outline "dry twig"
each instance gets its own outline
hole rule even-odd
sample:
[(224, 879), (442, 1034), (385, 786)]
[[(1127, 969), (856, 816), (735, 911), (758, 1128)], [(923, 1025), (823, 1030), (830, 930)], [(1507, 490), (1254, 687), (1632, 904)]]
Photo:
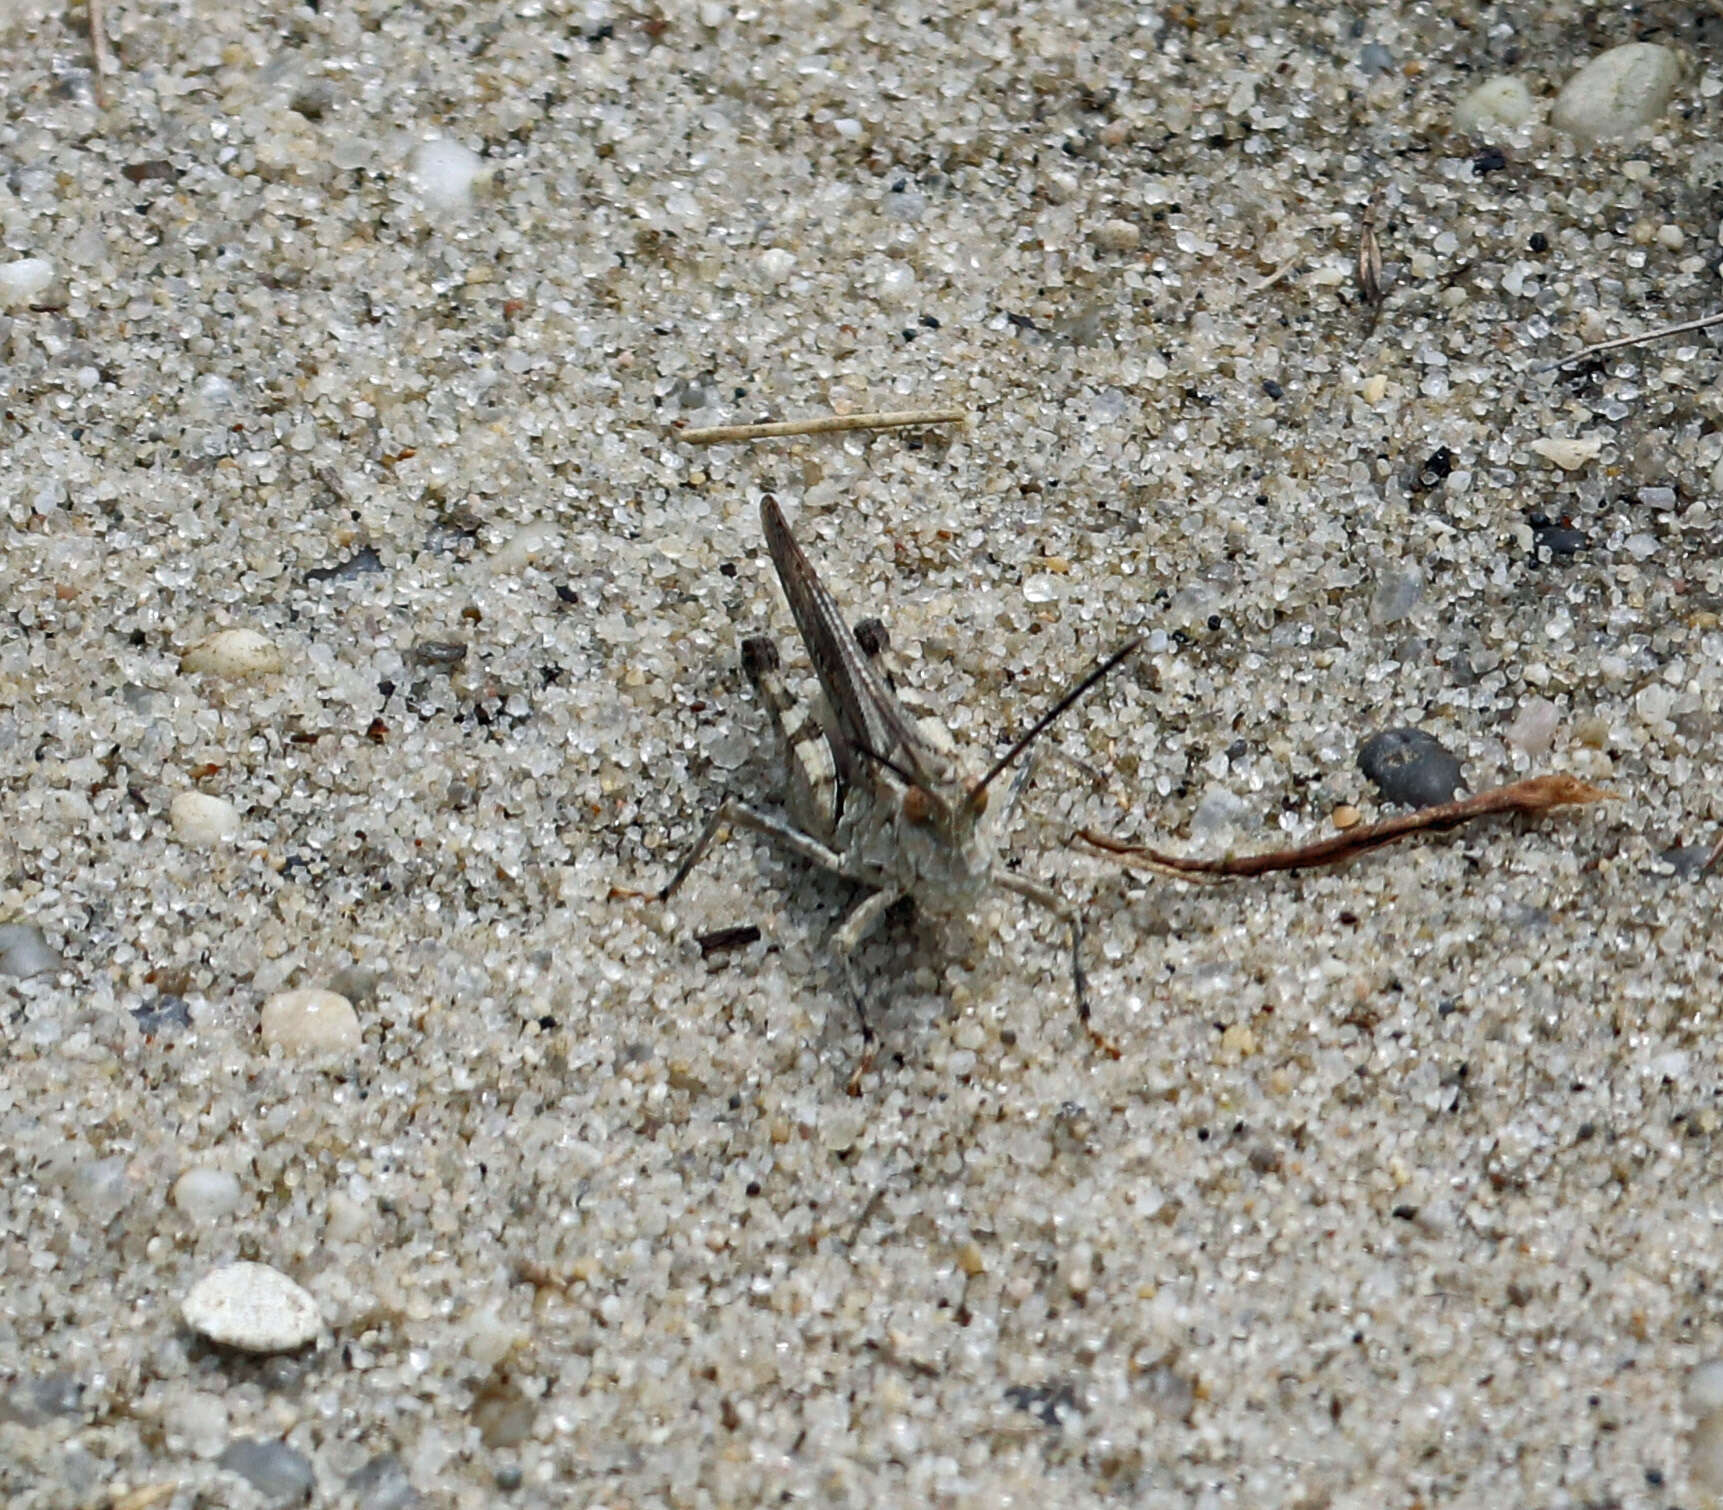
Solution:
[(1127, 863), (1135, 862), (1176, 875), (1227, 878), (1254, 876), (1277, 871), (1309, 869), (1338, 864), (1412, 834), (1450, 829), (1478, 818), (1502, 814), (1539, 814), (1561, 806), (1581, 805), (1611, 798), (1611, 793), (1567, 774), (1554, 774), (1522, 780), (1476, 794), (1470, 798), (1429, 807), (1302, 846), (1260, 854), (1209, 859), (1179, 856), (1124, 842), (1085, 829), (1078, 837)]
[(106, 80), (117, 72), (117, 66), (106, 31), (105, 20), (105, 0), (86, 0), (87, 16), (92, 54), (94, 91), (97, 103), (105, 108), (107, 104)]
[(830, 415), (806, 419), (701, 428), (670, 428), (672, 437), (691, 444), (713, 444), (769, 438), (809, 435), (845, 431), (964, 423), (969, 416), (963, 408), (938, 409), (870, 412), (845, 415)]
[(1723, 322), (1723, 311), (1709, 315), (1631, 335), (1615, 338), (1588, 346), (1564, 358), (1545, 364), (1537, 370), (1541, 372), (1556, 370), (1599, 354), (1680, 334), (1700, 331)]

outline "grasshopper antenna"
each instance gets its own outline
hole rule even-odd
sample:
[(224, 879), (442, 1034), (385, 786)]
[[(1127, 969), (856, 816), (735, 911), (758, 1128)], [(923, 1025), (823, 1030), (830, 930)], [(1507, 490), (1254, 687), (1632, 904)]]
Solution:
[(1143, 638), (1138, 635), (1116, 650), (1055, 703), (1008, 751), (970, 790), (967, 797), (967, 804), (973, 811), (979, 811), (986, 806), (986, 788), (1006, 770), (1060, 717), (1140, 647)]

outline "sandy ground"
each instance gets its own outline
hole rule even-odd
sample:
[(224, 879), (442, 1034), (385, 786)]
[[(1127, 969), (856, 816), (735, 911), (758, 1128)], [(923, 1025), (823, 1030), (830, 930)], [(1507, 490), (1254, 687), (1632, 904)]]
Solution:
[[(1026, 5), (195, 4), (109, 4), (115, 67), (97, 98), (82, 8), (7, 7), (0, 133), (0, 435), (0, 924), (14, 925), (0, 996), (0, 1497), (21, 1508), (286, 1504), (427, 1505), (1694, 1505), (1687, 1373), (1721, 1351), (1717, 886), (1692, 863), (1723, 817), (1712, 769), (1723, 693), (1719, 349), (1700, 333), (1550, 371), (1587, 342), (1716, 309), (1723, 83), (1716, 12), (1695, 6)], [(895, 916), (858, 953), (882, 1038), (878, 1065), (847, 1095), (861, 1042), (826, 941), (857, 893), (747, 834), (719, 846), (670, 908), (611, 895), (659, 884), (724, 793), (770, 804), (783, 772), (738, 645), (772, 631), (799, 686), (807, 674), (755, 517), (771, 490), (847, 612), (885, 616), (907, 671), (979, 766), (1113, 644), (1141, 633), (1144, 650), (1051, 734), (1001, 850), (1084, 907), (1095, 1014), (1116, 1061), (1080, 1032), (1058, 927), (999, 891), (965, 917)], [(1363, 737), (1398, 724), (1423, 727), (1461, 759), (1470, 789), (1553, 769), (1608, 786), (1610, 805), (1402, 845), (1337, 872), (1208, 888), (1127, 873), (1069, 842), (1084, 823), (1202, 854), (1328, 835), (1337, 807), (1385, 812), (1354, 760)], [(270, 1263), (311, 1291), (325, 1324), (311, 1348), (265, 1359), (211, 1346), (180, 1321), (191, 1284), (236, 1257)], [(1592, 143), (1546, 124), (1555, 91), (1596, 53), (1638, 39), (1676, 48), (1683, 76), (1653, 128)], [(669, 427), (933, 404), (963, 407), (967, 426), (693, 448)], [(306, 986), (346, 996), (358, 1029), (296, 1051), (262, 1005)], [(1479, 82), (1510, 73), (1530, 87), (1530, 120), (1457, 133), (1454, 109)], [(267, 641), (247, 667), (187, 655), (234, 627)], [(1373, 199), (1382, 299), (1367, 300), (1354, 270)], [(759, 940), (703, 956), (698, 937), (747, 924)]]

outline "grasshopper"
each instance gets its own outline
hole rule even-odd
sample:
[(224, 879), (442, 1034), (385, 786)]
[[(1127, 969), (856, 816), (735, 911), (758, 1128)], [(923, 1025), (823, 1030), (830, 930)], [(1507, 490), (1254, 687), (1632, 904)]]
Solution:
[(818, 715), (801, 707), (785, 686), (776, 644), (761, 636), (743, 641), (742, 663), (776, 728), (786, 756), (788, 823), (732, 798), (724, 799), (658, 897), (663, 902), (677, 891), (726, 825), (751, 829), (867, 890), (837, 930), (832, 941), (858, 1015), (865, 1053), (851, 1081), (852, 1092), (872, 1062), (875, 1039), (853, 952), (894, 903), (905, 896), (944, 914), (966, 913), (994, 885), (1012, 892), (1061, 920), (1068, 933), (1074, 994), (1079, 1017), (1095, 1042), (1116, 1057), (1118, 1052), (1092, 1026), (1082, 955), (1082, 916), (1055, 891), (998, 865), (993, 826), (987, 822), (989, 785), (1063, 712), (1137, 648), (1136, 638), (1118, 649), (1069, 692), (978, 779), (968, 771), (944, 725), (892, 675), (889, 638), (877, 617), (847, 628), (838, 605), (798, 546), (773, 495), (761, 499), (761, 524), (775, 569), (825, 696)]

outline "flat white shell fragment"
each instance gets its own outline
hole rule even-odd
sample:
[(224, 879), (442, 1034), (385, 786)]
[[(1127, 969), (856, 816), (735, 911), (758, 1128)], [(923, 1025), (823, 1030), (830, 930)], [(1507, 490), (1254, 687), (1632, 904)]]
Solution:
[(270, 1353), (294, 1350), (315, 1339), (323, 1321), (315, 1301), (308, 1292), (272, 1266), (240, 1260), (217, 1268), (193, 1286), (182, 1304), (182, 1316), (188, 1327), (219, 1344), (254, 1353)]

